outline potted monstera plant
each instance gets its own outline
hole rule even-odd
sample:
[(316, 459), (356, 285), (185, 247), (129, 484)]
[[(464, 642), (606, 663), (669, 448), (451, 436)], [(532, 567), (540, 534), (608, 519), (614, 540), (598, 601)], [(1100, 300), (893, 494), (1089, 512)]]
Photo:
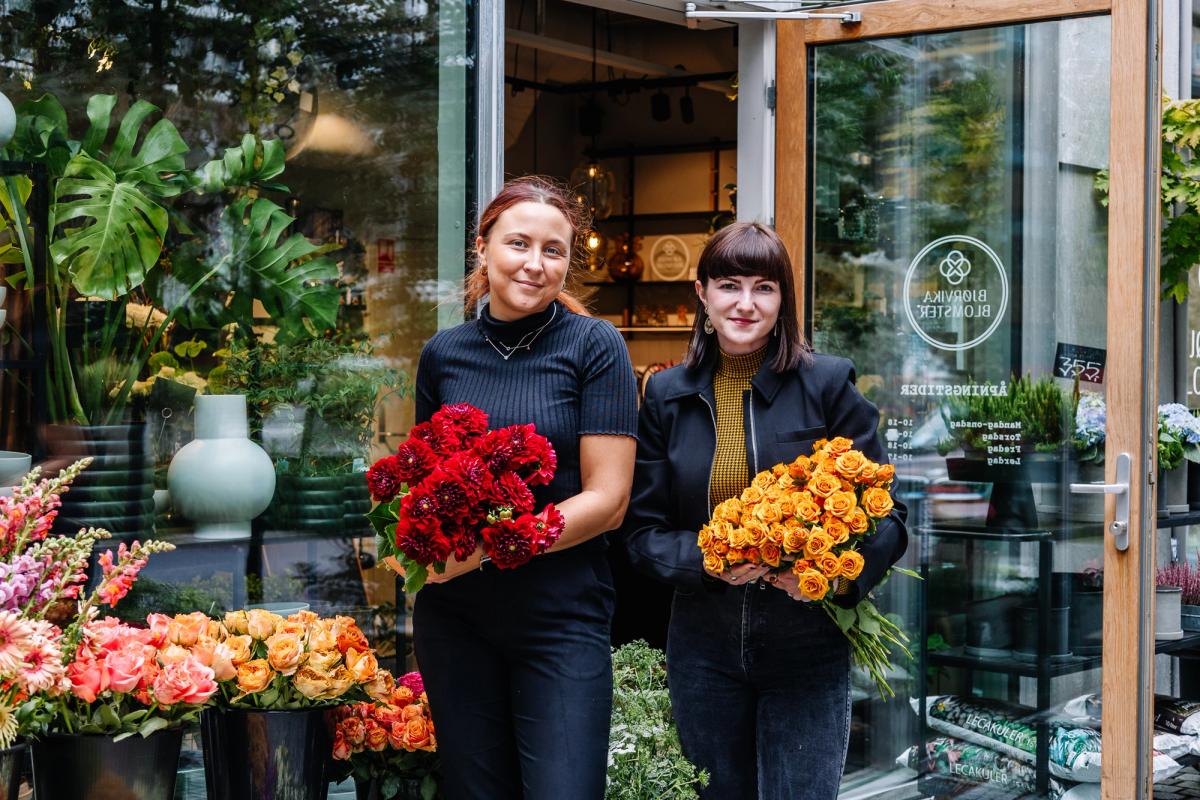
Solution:
[[(259, 191), (283, 188), (272, 182), (284, 169), (283, 145), (247, 134), (238, 145), (193, 170), (184, 161), (191, 148), (156, 106), (139, 99), (120, 114), (116, 95), (96, 95), (89, 98), (82, 138), (74, 138), (66, 109), (50, 94), (17, 106), (17, 130), (6, 155), (46, 165), (51, 201), (48, 227), (50, 260), (45, 277), (33, 273), (34, 225), (24, 210), (31, 184), (21, 177), (0, 186), (5, 213), (0, 222), (20, 257), (9, 284), (29, 291), (44, 279), (44, 312), (49, 334), (48, 406), (53, 422), (49, 448), (66, 460), (93, 455), (94, 464), (63, 504), (59, 527), (101, 526), (119, 534), (143, 534), (153, 526), (153, 457), (147, 430), (134, 406), (135, 390), (151, 356), (176, 325), (219, 311), (249, 322), (251, 303), (260, 301), (285, 332), (330, 327), (337, 319), (336, 265), (300, 235), (286, 233), (293, 219)], [(205, 195), (228, 203), (217, 214), (183, 223), (186, 213), (180, 197)]]

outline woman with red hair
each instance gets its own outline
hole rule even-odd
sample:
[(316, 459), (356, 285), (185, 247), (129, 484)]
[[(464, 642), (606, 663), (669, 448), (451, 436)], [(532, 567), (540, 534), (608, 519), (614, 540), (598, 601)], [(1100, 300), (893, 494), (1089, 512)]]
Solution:
[(467, 280), (468, 323), (438, 332), (423, 348), (416, 378), (416, 419), (422, 423), (444, 404), (469, 403), (486, 411), (491, 428), (531, 423), (553, 443), (559, 464), (551, 484), (534, 489), (537, 508), (552, 501), (566, 518), (566, 530), (550, 551), (515, 569), (499, 570), (478, 551), (463, 562), (452, 559), (415, 598), (414, 643), (436, 727), (444, 790), (448, 798), (579, 800), (604, 798), (612, 688), (610, 632), (614, 595), (602, 534), (619, 526), (629, 498), (636, 447), (637, 414), (635, 379), (624, 342), (611, 323), (591, 317), (565, 287), (584, 230), (583, 210), (563, 188), (543, 178), (529, 177), (509, 181), (481, 215), (475, 246), (476, 265)]

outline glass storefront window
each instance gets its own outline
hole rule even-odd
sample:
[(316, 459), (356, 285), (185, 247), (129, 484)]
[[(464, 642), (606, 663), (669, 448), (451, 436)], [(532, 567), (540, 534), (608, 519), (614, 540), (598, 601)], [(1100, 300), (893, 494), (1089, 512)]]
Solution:
[[(1098, 722), (1099, 662), (1103, 506), (1067, 491), (1067, 484), (1104, 477), (1076, 428), (1077, 408), (1103, 411), (1106, 286), (1106, 215), (1097, 186), (1107, 163), (1109, 19), (1094, 18), (813, 47), (813, 337), (817, 349), (850, 357), (857, 363), (860, 389), (881, 408), (881, 434), (897, 467), (898, 496), (909, 506), (909, 563), (925, 580), (892, 580), (882, 592), (887, 609), (901, 619), (913, 643), (914, 660), (893, 665), (907, 703), (879, 703), (864, 682), (854, 699), (855, 722), (844, 794), (855, 797), (881, 796), (919, 775), (917, 790), (936, 795), (983, 782), (1005, 791), (1047, 794), (1053, 781), (1099, 780), (1051, 766), (1049, 743), (1058, 730), (1041, 715), (1073, 701), (1067, 713)], [(1013, 721), (1014, 740), (988, 748), (962, 719)]]
[[(354, 617), (378, 649), (383, 666), (405, 670), (406, 612), (392, 573), (375, 567), (374, 539), (362, 514), (371, 507), (362, 473), (377, 457), (392, 452), (414, 420), (410, 384), (422, 344), (439, 328), (461, 321), (461, 285), (474, 192), (475, 3), (451, 1), (258, 3), (247, 6), (185, 2), (97, 6), (0, 2), (0, 80), (25, 124), (0, 158), (43, 165), (53, 231), (48, 259), (7, 247), (1, 268), (9, 282), (0, 384), (2, 448), (31, 454), (33, 462), (53, 470), (84, 454), (96, 459), (64, 503), (59, 528), (101, 524), (115, 534), (109, 544), (152, 537), (171, 541), (177, 549), (155, 557), (117, 613), (132, 619), (151, 611), (218, 613), (250, 603), (276, 603)], [(235, 493), (213, 494), (230, 476), (212, 473), (213, 458), (181, 458), (194, 439), (237, 434), (240, 427), (251, 442), (218, 447), (225, 470), (240, 470)], [(4, 187), (36, 211), (29, 175), (19, 170)], [(183, 781), (186, 797), (204, 796), (196, 770)], [(0, 215), (5, 243), (16, 240), (10, 211)], [(41, 357), (50, 363), (48, 382), (27, 366)], [(46, 425), (30, 425), (31, 409), (46, 409)], [(228, 462), (232, 450), (246, 453), (244, 463)]]

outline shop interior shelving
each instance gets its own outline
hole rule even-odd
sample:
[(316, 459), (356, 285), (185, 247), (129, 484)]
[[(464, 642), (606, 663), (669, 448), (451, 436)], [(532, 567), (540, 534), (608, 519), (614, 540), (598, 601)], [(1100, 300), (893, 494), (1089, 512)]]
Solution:
[[(1034, 763), (1037, 779), (1037, 791), (1044, 796), (1048, 788), (1050, 727), (1045, 718), (1045, 710), (1050, 707), (1050, 682), (1053, 678), (1102, 667), (1101, 654), (1050, 656), (1051, 628), (1050, 616), (1042, 612), (1038, 616), (1036, 657), (1032, 659), (986, 657), (967, 654), (962, 647), (932, 653), (925, 647), (919, 647), (919, 675), (926, 681), (929, 668), (941, 666), (1009, 676), (1012, 690), (1020, 678), (1034, 678), (1037, 710), (1024, 720), (1037, 728), (1037, 739)], [(929, 630), (927, 590), (929, 575), (928, 553), (931, 539), (938, 538), (965, 541), (1024, 542), (1037, 544), (1038, 571), (1036, 601), (1039, 610), (1052, 608), (1052, 551), (1056, 543), (1062, 540), (1062, 529), (1051, 525), (1031, 530), (998, 528), (967, 524), (936, 523), (916, 527), (917, 538), (921, 547), (920, 642), (927, 641)], [(1155, 653), (1200, 658), (1200, 633), (1189, 633), (1180, 639), (1156, 641)], [(930, 795), (956, 794), (972, 785), (933, 775), (921, 775), (918, 779), (918, 789)], [(1157, 519), (1157, 529), (1168, 529), (1190, 525), (1200, 525), (1200, 513), (1195, 512)], [(936, 734), (927, 725), (927, 693), (923, 688), (918, 699), (920, 741), (924, 742)], [(968, 796), (972, 798), (1012, 798), (1013, 794), (974, 787)]]

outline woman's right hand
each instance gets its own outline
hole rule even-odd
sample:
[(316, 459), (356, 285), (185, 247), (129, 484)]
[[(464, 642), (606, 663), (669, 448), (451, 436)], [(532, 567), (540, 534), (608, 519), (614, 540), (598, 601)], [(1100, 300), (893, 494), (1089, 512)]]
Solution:
[(717, 574), (707, 570), (709, 575), (735, 586), (742, 586), (756, 581), (767, 574), (770, 570), (770, 566), (745, 563), (734, 566), (727, 570)]

